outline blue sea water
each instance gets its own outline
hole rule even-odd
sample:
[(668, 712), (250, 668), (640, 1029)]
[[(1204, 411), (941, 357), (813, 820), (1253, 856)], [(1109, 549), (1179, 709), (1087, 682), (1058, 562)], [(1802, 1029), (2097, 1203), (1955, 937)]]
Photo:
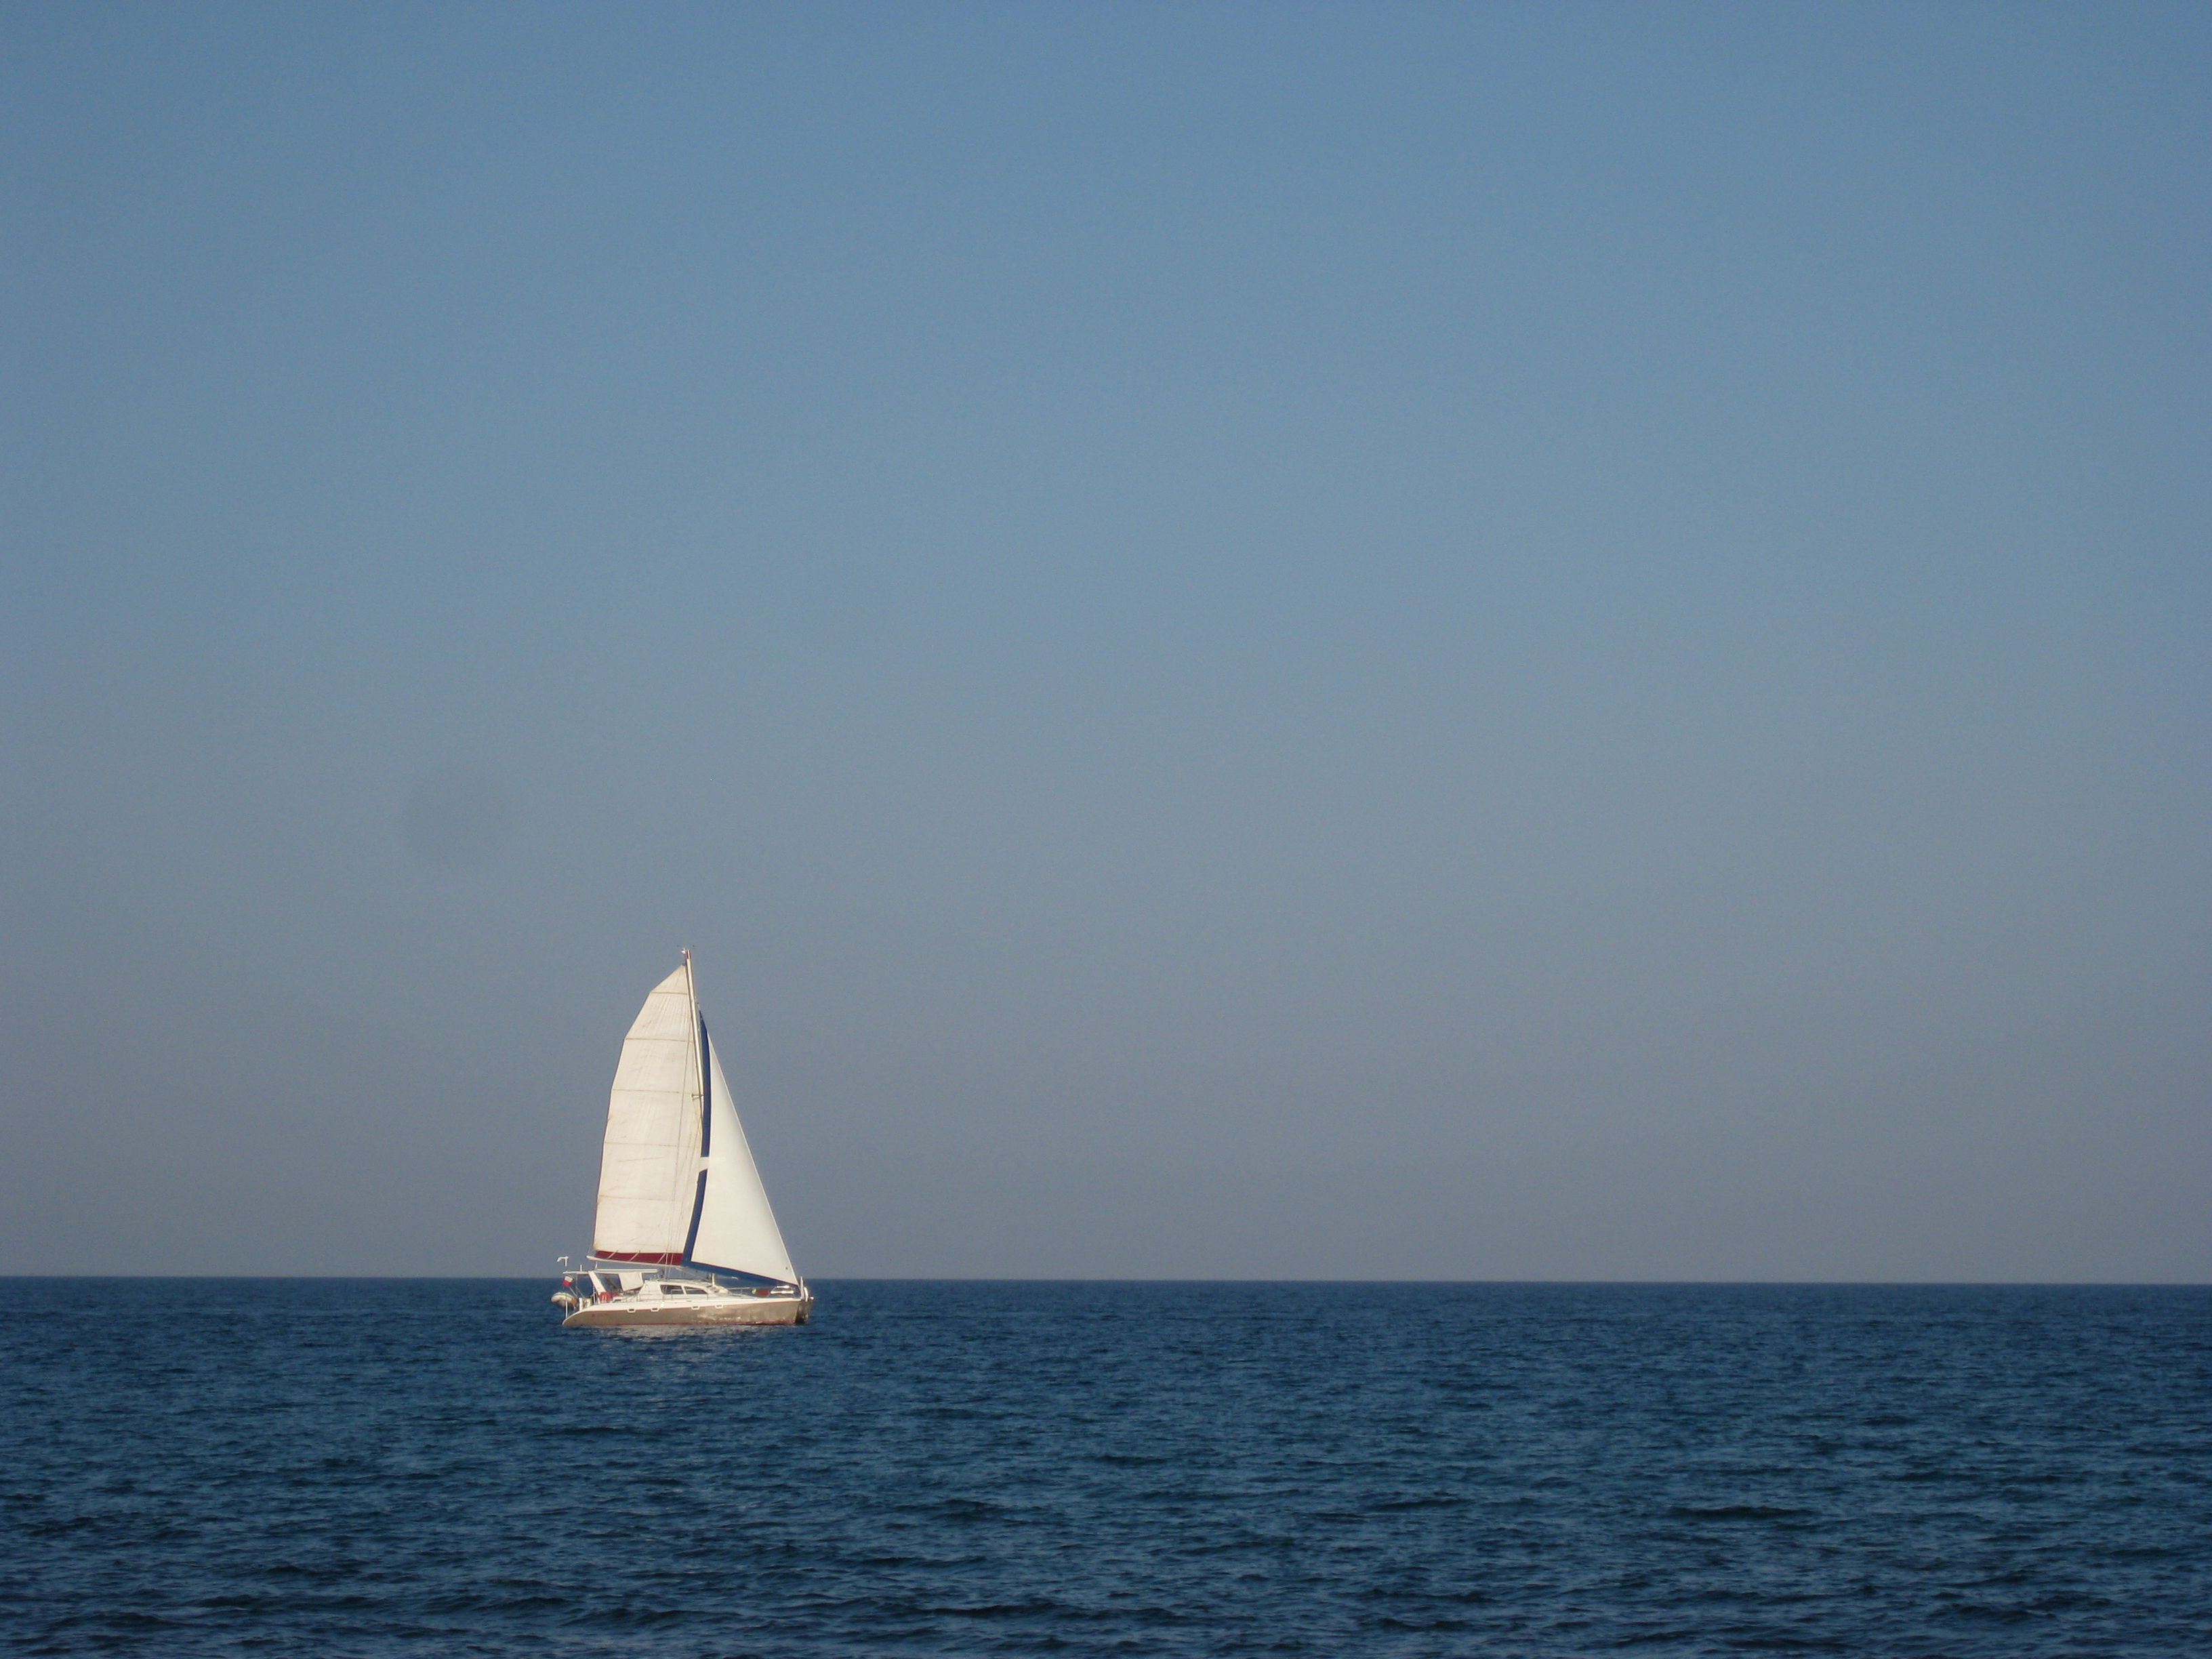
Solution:
[(2212, 1655), (2212, 1292), (2203, 1289), (851, 1282), (822, 1284), (817, 1322), (781, 1330), (562, 1331), (543, 1281), (60, 1280), (9, 1281), (0, 1338), (0, 1641), (26, 1654), (714, 1656), (1852, 1654), (1954, 1656)]

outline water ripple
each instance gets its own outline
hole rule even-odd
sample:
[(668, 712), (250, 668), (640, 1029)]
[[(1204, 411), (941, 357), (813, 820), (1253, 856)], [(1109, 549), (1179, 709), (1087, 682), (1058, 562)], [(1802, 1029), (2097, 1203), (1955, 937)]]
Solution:
[(2188, 1289), (856, 1284), (824, 1285), (818, 1322), (800, 1330), (561, 1332), (538, 1285), (499, 1281), (15, 1281), (0, 1354), (11, 1455), (0, 1463), (0, 1619), (25, 1653), (508, 1655), (602, 1659), (959, 1655), (1696, 1656), (1839, 1651), (1904, 1656), (2203, 1656), (2212, 1641), (2212, 1293)]

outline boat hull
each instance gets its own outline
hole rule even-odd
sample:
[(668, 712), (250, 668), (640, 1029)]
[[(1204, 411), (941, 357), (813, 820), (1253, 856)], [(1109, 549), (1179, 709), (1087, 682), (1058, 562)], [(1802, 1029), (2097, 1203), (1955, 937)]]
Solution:
[(622, 1302), (588, 1304), (565, 1316), (562, 1327), (612, 1328), (653, 1326), (795, 1325), (809, 1322), (813, 1300), (812, 1297), (734, 1297), (680, 1305), (627, 1304)]

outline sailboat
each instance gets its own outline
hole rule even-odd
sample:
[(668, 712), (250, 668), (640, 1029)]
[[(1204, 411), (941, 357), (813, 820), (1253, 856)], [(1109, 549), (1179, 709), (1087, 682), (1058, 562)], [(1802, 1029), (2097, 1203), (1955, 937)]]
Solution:
[(562, 1285), (551, 1297), (568, 1327), (805, 1323), (814, 1300), (791, 1262), (743, 1131), (716, 1051), (698, 1006), (690, 953), (686, 950), (680, 967), (653, 988), (625, 1037), (611, 1091), (592, 1250), (577, 1266), (563, 1256)]

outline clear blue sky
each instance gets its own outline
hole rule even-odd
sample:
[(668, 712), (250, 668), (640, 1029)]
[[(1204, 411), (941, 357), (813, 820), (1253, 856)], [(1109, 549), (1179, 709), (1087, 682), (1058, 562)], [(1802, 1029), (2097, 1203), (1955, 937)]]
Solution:
[(687, 944), (795, 1255), (810, 1275), (2212, 1279), (2212, 565), (2208, 565), (2212, 14), (2202, 6), (12, 6), (0, 13), (5, 369), (0, 1271), (534, 1272), (585, 1240), (607, 1079), (635, 1006)]

